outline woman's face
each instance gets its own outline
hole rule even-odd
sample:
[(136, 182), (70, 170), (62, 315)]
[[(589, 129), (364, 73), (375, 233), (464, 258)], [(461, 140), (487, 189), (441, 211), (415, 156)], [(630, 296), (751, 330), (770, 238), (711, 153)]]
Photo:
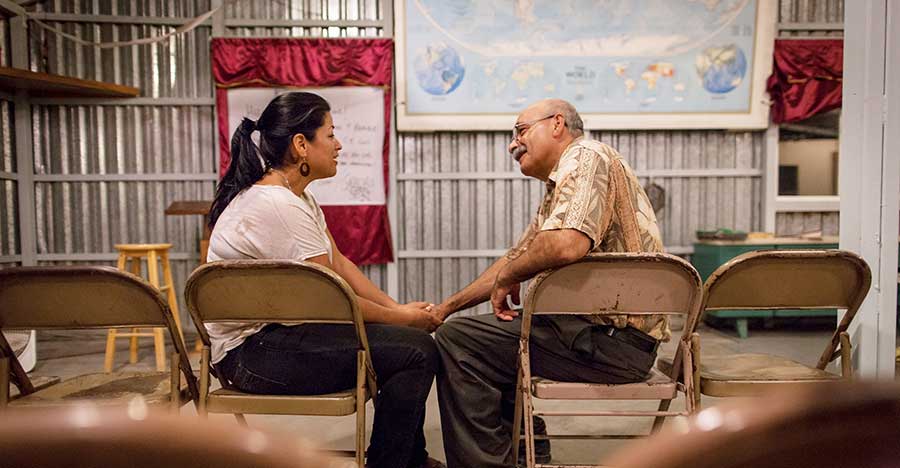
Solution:
[(314, 140), (307, 143), (307, 157), (310, 168), (310, 176), (315, 179), (319, 179), (331, 177), (335, 175), (337, 171), (337, 158), (342, 146), (334, 134), (334, 127), (331, 115), (329, 111), (325, 116), (322, 127), (317, 128)]

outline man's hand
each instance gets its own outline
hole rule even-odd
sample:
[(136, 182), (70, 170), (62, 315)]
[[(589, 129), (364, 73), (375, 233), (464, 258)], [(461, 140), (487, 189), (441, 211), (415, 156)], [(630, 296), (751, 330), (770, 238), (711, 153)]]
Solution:
[(443, 319), (434, 313), (434, 305), (426, 302), (411, 302), (400, 306), (396, 309), (398, 314), (400, 314), (402, 323), (408, 326), (420, 329), (430, 333), (432, 332), (443, 323)]
[(499, 320), (506, 321), (511, 321), (520, 314), (516, 311), (511, 309), (508, 304), (507, 300), (507, 296), (511, 296), (513, 303), (520, 304), (520, 283), (514, 283), (508, 286), (501, 283), (498, 278), (493, 287), (491, 297), (491, 302), (494, 314)]

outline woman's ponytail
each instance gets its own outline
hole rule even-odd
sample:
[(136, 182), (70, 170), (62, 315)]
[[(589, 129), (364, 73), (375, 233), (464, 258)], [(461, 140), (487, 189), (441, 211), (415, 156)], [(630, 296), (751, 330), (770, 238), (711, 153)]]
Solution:
[(257, 129), (257, 123), (250, 119), (244, 118), (232, 137), (231, 146), (231, 162), (224, 176), (219, 183), (216, 192), (215, 198), (212, 204), (209, 215), (209, 227), (212, 228), (221, 214), (233, 198), (243, 190), (261, 179), (268, 168), (264, 168), (260, 163), (257, 146), (251, 138), (252, 132)]

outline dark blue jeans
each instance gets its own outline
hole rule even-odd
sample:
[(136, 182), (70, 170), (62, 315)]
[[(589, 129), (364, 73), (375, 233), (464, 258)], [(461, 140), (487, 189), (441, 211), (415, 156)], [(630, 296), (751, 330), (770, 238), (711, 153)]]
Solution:
[[(356, 387), (357, 339), (352, 325), (334, 324), (306, 324), (294, 326), (271, 324), (250, 337), (240, 346), (228, 352), (215, 368), (238, 389), (247, 393), (294, 395), (331, 393)], [(415, 328), (377, 324), (366, 324), (366, 331), (378, 384), (378, 394), (375, 398), (374, 426), (367, 454), (367, 467), (418, 468), (427, 458), (423, 428), (426, 402), (439, 362), (437, 349), (430, 335)]]

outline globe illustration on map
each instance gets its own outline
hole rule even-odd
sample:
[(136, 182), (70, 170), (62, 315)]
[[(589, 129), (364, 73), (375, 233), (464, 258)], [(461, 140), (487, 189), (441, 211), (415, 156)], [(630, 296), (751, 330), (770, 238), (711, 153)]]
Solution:
[(461, 58), (455, 49), (443, 43), (436, 43), (428, 46), (416, 54), (414, 61), (414, 70), (418, 83), (423, 90), (430, 94), (439, 96), (449, 94), (459, 87), (465, 74), (465, 68)]
[(744, 52), (734, 44), (722, 47), (710, 47), (699, 53), (696, 58), (696, 68), (704, 88), (711, 93), (722, 94), (730, 92), (743, 82), (747, 68), (747, 63)]

